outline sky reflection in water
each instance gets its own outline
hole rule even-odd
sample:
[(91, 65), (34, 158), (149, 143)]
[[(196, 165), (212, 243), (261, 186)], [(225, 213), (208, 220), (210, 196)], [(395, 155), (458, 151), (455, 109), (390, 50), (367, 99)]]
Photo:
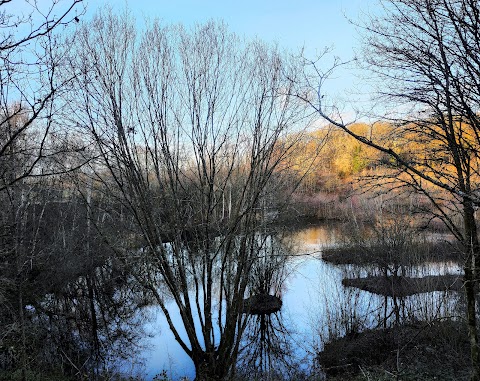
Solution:
[[(394, 308), (392, 301), (381, 296), (342, 286), (341, 281), (347, 273), (352, 274), (352, 268), (336, 266), (321, 260), (321, 248), (337, 246), (341, 239), (341, 231), (337, 226), (322, 225), (298, 230), (291, 233), (294, 257), (288, 263), (290, 275), (287, 279), (282, 290), (283, 305), (280, 316), (284, 325), (288, 330), (295, 355), (310, 364), (315, 355), (315, 350), (321, 349), (324, 341), (330, 339), (335, 332), (343, 334), (355, 324), (359, 324), (359, 329), (377, 325), (384, 315), (385, 301), (388, 309)], [(192, 362), (176, 342), (162, 313), (158, 311), (157, 316), (147, 325), (153, 336), (146, 345), (151, 349), (145, 353), (146, 360), (145, 365), (149, 380), (164, 370), (175, 380), (185, 376), (193, 380), (195, 374)], [(439, 313), (447, 313), (457, 301), (456, 297), (447, 300), (443, 291), (424, 294), (414, 295), (403, 299), (401, 304), (411, 312), (429, 316)], [(429, 263), (419, 266), (414, 271), (418, 276), (449, 273), (458, 273), (462, 270), (454, 263)], [(181, 322), (177, 311), (171, 315), (174, 322)], [(357, 276), (362, 276), (361, 268)], [(180, 333), (186, 337), (185, 332)]]

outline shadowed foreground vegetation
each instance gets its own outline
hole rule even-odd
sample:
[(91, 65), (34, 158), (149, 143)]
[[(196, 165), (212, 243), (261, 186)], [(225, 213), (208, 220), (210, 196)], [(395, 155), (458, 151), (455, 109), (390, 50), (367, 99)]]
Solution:
[(454, 321), (446, 320), (427, 323), (419, 322), (386, 329), (369, 330), (353, 334), (326, 344), (324, 349), (318, 356), (318, 360), (327, 375), (327, 380), (398, 380), (469, 380), (469, 368), (468, 357), (469, 347), (466, 326)]
[[(346, 246), (330, 248), (325, 248), (322, 252), (322, 259), (333, 264), (338, 265), (350, 264), (357, 265), (368, 265), (385, 263), (386, 259), (386, 250), (389, 250), (383, 245), (371, 245), (367, 247), (355, 244)], [(414, 243), (408, 252), (400, 253), (396, 260), (406, 266), (429, 262), (440, 262), (449, 261), (461, 263), (462, 258), (460, 253), (453, 248), (451, 243), (443, 241), (431, 242)]]

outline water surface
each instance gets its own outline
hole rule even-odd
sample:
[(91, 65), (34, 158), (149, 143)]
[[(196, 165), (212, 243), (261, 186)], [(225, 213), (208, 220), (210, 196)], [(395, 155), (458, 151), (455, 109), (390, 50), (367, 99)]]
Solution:
[[(294, 356), (303, 361), (304, 366), (311, 366), (316, 351), (321, 349), (326, 341), (353, 330), (360, 330), (378, 326), (393, 309), (401, 307), (404, 318), (432, 318), (439, 315), (447, 315), (458, 301), (456, 295), (447, 295), (443, 292), (436, 292), (415, 295), (397, 300), (342, 286), (341, 280), (347, 276), (365, 276), (375, 270), (364, 268), (353, 268), (349, 266), (336, 266), (321, 260), (323, 248), (337, 246), (343, 239), (341, 230), (338, 226), (322, 225), (307, 227), (291, 232), (287, 235), (291, 253), (287, 267), (288, 275), (281, 289), (283, 304), (279, 317), (288, 332), (288, 342), (294, 349)], [(161, 311), (153, 311), (157, 314), (147, 327), (153, 336), (148, 342), (148, 350), (145, 354), (145, 364), (149, 380), (164, 370), (175, 380), (183, 377), (194, 378), (194, 368), (190, 359), (176, 342)], [(452, 273), (460, 273), (461, 269), (455, 263), (426, 263), (410, 271), (418, 276)], [(172, 318), (174, 322), (181, 322), (178, 312), (173, 309)], [(185, 332), (180, 332), (181, 337), (186, 337)]]

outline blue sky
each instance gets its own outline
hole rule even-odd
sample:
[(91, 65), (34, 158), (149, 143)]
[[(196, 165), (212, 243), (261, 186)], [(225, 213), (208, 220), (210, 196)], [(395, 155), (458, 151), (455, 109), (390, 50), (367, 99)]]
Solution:
[[(140, 25), (145, 18), (152, 19), (157, 18), (167, 25), (181, 23), (187, 27), (213, 19), (222, 20), (228, 25), (230, 30), (245, 38), (257, 38), (267, 42), (276, 43), (282, 48), (297, 52), (303, 47), (305, 56), (310, 59), (314, 58), (327, 47), (333, 48), (329, 58), (322, 60), (322, 68), (328, 68), (332, 58), (336, 56), (345, 61), (352, 59), (359, 47), (359, 40), (357, 30), (347, 19), (359, 20), (362, 14), (374, 9), (376, 1), (368, 0), (245, 0), (239, 1), (221, 0), (83, 0), (87, 10), (82, 19), (87, 20), (101, 7), (108, 3), (115, 10), (121, 11), (127, 6)], [(328, 97), (338, 105), (342, 105), (347, 98), (353, 98), (357, 108), (360, 99), (365, 99), (365, 95), (359, 96), (356, 89), (360, 81), (355, 78), (351, 69), (336, 70), (333, 77), (324, 88)], [(20, 12), (27, 13), (32, 10), (26, 1), (15, 0), (8, 4), (15, 13)], [(52, 5), (52, 0), (36, 0), (41, 9), (47, 9)], [(344, 112), (353, 116), (352, 107), (345, 107)], [(65, 0), (60, 4), (59, 11), (71, 1)]]
[[(315, 59), (327, 46), (332, 49), (330, 56), (322, 61), (322, 68), (328, 68), (334, 56), (338, 56), (343, 61), (351, 60), (359, 46), (358, 32), (348, 19), (359, 20), (362, 14), (371, 10), (376, 2), (371, 0), (246, 0), (239, 1), (217, 0), (91, 0), (86, 3), (87, 7), (87, 19), (100, 7), (107, 3), (120, 12), (126, 5), (140, 23), (144, 18), (153, 19), (157, 18), (166, 24), (174, 24), (181, 23), (187, 27), (213, 19), (224, 21), (232, 32), (247, 38), (258, 38), (267, 42), (276, 43), (282, 48), (296, 52), (303, 47), (305, 56), (310, 59)], [(327, 82), (324, 89), (329, 99), (342, 110), (342, 115), (351, 122), (355, 114), (354, 109), (360, 107), (360, 99), (367, 99), (368, 95), (358, 93), (359, 81), (354, 75), (353, 69), (336, 70), (332, 79)], [(354, 104), (349, 104), (353, 97)]]
[(87, 4), (88, 14), (92, 13), (101, 5), (107, 3), (111, 5), (116, 9), (122, 9), (126, 4), (140, 21), (144, 16), (151, 18), (158, 18), (167, 24), (174, 23), (182, 23), (187, 26), (213, 19), (220, 19), (226, 22), (232, 31), (247, 37), (256, 37), (266, 41), (276, 42), (281, 46), (291, 49), (296, 49), (304, 46), (308, 55), (314, 55), (327, 46), (335, 48), (334, 53), (344, 59), (350, 59), (353, 55), (353, 48), (357, 43), (355, 28), (348, 22), (345, 16), (356, 19), (361, 11), (367, 9), (370, 0), (339, 0), (335, 1), (321, 0), (244, 0), (240, 1), (198, 0), (129, 0), (125, 1), (103, 0), (90, 0)]

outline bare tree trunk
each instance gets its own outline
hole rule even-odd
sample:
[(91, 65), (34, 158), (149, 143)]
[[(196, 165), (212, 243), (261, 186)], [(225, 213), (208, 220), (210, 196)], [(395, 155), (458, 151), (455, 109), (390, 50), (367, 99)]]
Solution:
[(472, 368), (471, 380), (476, 381), (480, 380), (479, 355), (476, 315), (476, 308), (475, 285), (476, 281), (474, 277), (474, 272), (470, 265), (466, 265), (464, 269), (464, 280), (465, 294), (467, 306), (467, 317), (468, 335), (470, 343), (470, 349)]
[(21, 381), (27, 381), (27, 364), (26, 335), (25, 322), (24, 309), (23, 292), (21, 283), (18, 287), (18, 293), (19, 313), (21, 333)]
[(467, 323), (469, 336), (472, 368), (471, 381), (480, 381), (480, 353), (479, 348), (476, 306), (477, 282), (478, 284), (477, 264), (480, 252), (477, 229), (474, 210), (472, 202), (468, 199), (464, 199), (463, 208), (464, 213), (465, 241), (464, 245), (465, 249), (466, 257), (464, 269), (464, 280), (465, 294), (467, 306)]

